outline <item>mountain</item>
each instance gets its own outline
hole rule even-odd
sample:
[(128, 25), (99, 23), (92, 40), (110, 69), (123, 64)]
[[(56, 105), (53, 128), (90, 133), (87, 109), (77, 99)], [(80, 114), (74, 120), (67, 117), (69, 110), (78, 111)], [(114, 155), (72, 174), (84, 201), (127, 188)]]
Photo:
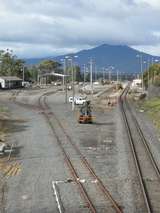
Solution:
[(27, 65), (36, 65), (40, 63), (42, 61), (48, 59), (53, 59), (53, 57), (44, 57), (42, 58), (30, 58), (24, 59), (26, 58), (22, 59), (26, 62)]
[[(160, 57), (156, 56), (153, 56), (139, 51), (127, 46), (123, 45), (110, 45), (104, 44), (97, 47), (91, 49), (79, 51), (79, 52), (72, 54), (67, 54), (68, 57), (69, 56), (74, 56), (74, 55), (78, 56), (75, 60), (77, 64), (83, 67), (84, 64), (89, 65), (89, 59), (90, 61), (91, 57), (96, 65), (98, 71), (99, 71), (104, 67), (106, 68), (110, 66), (114, 66), (116, 71), (117, 69), (121, 72), (128, 73), (139, 73), (141, 68), (140, 63), (140, 58), (135, 56), (140, 55), (142, 55), (142, 60), (147, 62), (147, 63), (141, 63), (143, 64), (143, 68), (145, 71), (148, 62), (148, 59), (153, 61), (157, 59), (160, 60)], [(59, 61), (65, 57), (66, 55), (60, 55), (62, 56), (44, 58), (38, 59), (29, 59), (25, 60), (30, 64), (34, 64), (38, 63), (42, 60), (47, 59), (51, 59)]]

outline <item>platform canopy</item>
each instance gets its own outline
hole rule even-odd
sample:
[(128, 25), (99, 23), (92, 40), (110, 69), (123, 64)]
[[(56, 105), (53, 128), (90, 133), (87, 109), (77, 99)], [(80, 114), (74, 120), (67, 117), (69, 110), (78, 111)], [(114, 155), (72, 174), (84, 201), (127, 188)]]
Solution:
[(50, 73), (45, 73), (40, 75), (40, 77), (51, 76), (58, 76), (63, 78), (64, 77), (70, 76), (71, 75), (66, 75), (58, 73), (52, 72)]

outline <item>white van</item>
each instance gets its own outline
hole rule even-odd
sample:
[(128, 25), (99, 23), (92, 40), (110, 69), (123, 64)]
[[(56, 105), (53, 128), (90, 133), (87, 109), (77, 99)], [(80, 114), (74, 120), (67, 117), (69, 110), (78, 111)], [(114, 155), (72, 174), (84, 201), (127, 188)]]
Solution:
[(82, 97), (78, 97), (77, 99), (76, 97), (75, 104), (78, 105), (83, 105), (86, 101), (86, 99)]
[[(86, 101), (87, 100), (83, 97), (74, 97), (74, 103), (77, 105), (83, 105)], [(69, 103), (72, 103), (73, 101), (73, 97), (69, 97)]]

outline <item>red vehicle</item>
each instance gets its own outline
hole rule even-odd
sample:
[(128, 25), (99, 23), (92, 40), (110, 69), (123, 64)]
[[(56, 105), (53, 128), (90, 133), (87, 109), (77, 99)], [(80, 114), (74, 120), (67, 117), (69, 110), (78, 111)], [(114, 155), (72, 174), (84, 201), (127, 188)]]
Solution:
[(84, 105), (80, 108), (80, 113), (78, 121), (80, 123), (92, 123), (93, 119), (92, 121), (93, 117), (92, 116), (91, 104), (90, 106), (90, 101), (86, 101), (82, 104)]
[(92, 123), (93, 122), (92, 117), (91, 115), (80, 115), (79, 118), (78, 122), (81, 123)]

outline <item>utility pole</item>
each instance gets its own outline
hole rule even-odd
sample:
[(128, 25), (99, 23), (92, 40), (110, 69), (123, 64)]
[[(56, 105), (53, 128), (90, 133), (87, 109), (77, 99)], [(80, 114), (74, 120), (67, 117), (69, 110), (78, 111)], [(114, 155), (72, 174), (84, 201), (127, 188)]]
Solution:
[(66, 58), (62, 59), (61, 60), (63, 64), (63, 74), (62, 78), (63, 82), (63, 90), (65, 93), (65, 99), (64, 97), (66, 105), (67, 103), (67, 94), (68, 96), (67, 91), (67, 70), (66, 61), (68, 57), (69, 56), (65, 56), (65, 57)]
[(118, 85), (119, 77), (119, 70), (117, 68), (117, 83)]
[(155, 83), (156, 75), (156, 71), (154, 69), (153, 74), (154, 77), (153, 78), (153, 85)]
[(148, 87), (149, 89), (149, 85), (150, 75), (149, 71), (150, 65), (150, 61), (148, 57), (148, 76), (147, 74), (148, 80)]
[(140, 63), (141, 69), (141, 73), (142, 87), (142, 91), (144, 91), (143, 78), (143, 68), (142, 59), (142, 55), (140, 55)]
[(66, 58), (64, 58), (64, 77), (65, 91), (65, 102), (67, 105), (67, 94), (68, 96), (67, 91), (67, 71), (66, 62)]
[(63, 93), (65, 90), (65, 58), (63, 61), (63, 78), (62, 76), (63, 82)]
[(37, 84), (40, 85), (41, 83), (40, 73), (40, 69), (37, 69)]
[(23, 73), (23, 83), (24, 81), (25, 76), (24, 75), (25, 69), (24, 65), (22, 69)]
[(90, 59), (90, 80), (91, 92), (93, 96), (93, 61), (94, 60)]
[(97, 81), (97, 66), (95, 66), (95, 81)]
[(83, 73), (83, 83), (85, 86), (85, 77), (86, 69), (86, 65), (84, 64), (83, 70), (84, 68)]
[(103, 74), (103, 81), (105, 81), (105, 68), (103, 66), (102, 70)]
[(111, 70), (109, 68), (109, 82), (111, 82)]
[(144, 91), (143, 77), (143, 60), (142, 62), (143, 57), (142, 54), (140, 55), (136, 55), (136, 57), (140, 58), (140, 69), (141, 75), (142, 87), (142, 91)]
[(118, 86), (119, 76), (119, 72), (117, 68), (117, 84), (116, 88), (118, 91)]
[(71, 63), (71, 67), (72, 77), (72, 111), (74, 111), (74, 100), (75, 102), (74, 98), (75, 100), (75, 96), (74, 83), (74, 71), (73, 62), (73, 58), (70, 59)]
[(74, 101), (75, 97), (75, 86), (74, 88), (75, 74), (76, 70), (74, 64), (73, 59), (79, 57), (77, 56), (72, 56), (69, 60), (71, 61), (71, 65), (72, 77), (72, 111), (74, 111), (75, 105), (75, 101), (74, 103), (75, 99)]
[(65, 90), (65, 77), (64, 79), (65, 75), (65, 59), (64, 59), (59, 60), (63, 63), (63, 72), (62, 81), (63, 89), (63, 93)]

